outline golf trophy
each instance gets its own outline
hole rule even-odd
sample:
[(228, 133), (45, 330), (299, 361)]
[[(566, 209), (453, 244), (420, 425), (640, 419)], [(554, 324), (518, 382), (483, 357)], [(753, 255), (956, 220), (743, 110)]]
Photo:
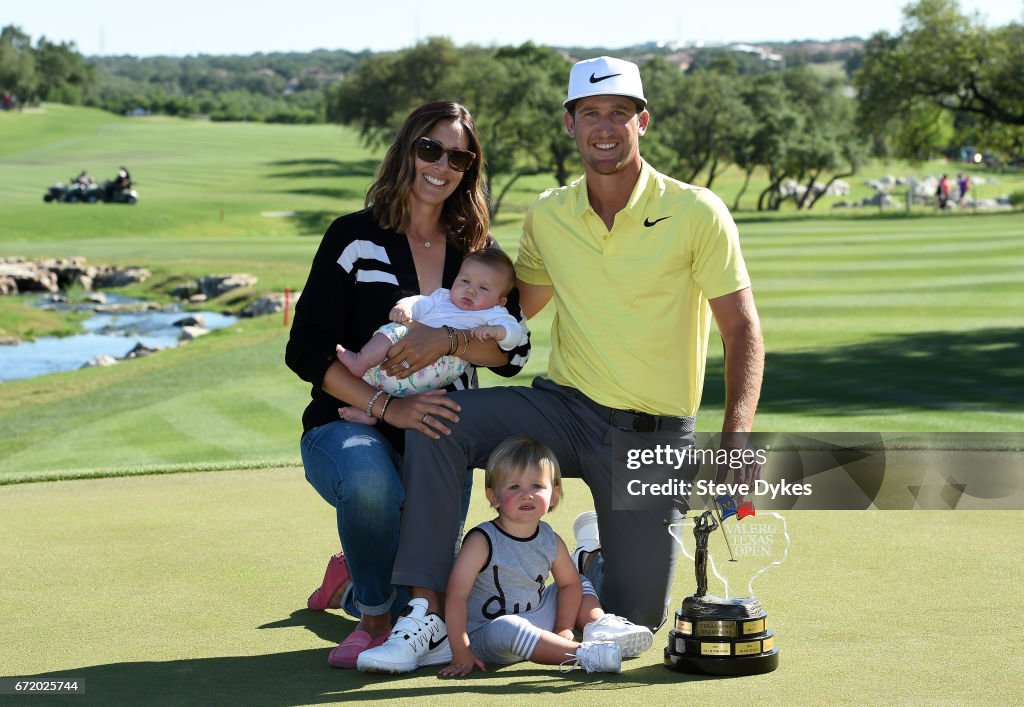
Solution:
[[(770, 568), (781, 564), (788, 553), (789, 538), (784, 518), (776, 512), (757, 513), (749, 501), (737, 505), (730, 496), (719, 496), (712, 501), (713, 508), (674, 526), (673, 536), (687, 557), (693, 560), (697, 587), (694, 594), (685, 598), (670, 631), (664, 657), (666, 667), (681, 672), (723, 676), (741, 676), (771, 672), (778, 666), (779, 652), (773, 632), (768, 628), (768, 614), (753, 591), (754, 581)], [(721, 588), (722, 597), (709, 594), (709, 566), (716, 593)], [(691, 547), (684, 529), (692, 524), (693, 543)]]

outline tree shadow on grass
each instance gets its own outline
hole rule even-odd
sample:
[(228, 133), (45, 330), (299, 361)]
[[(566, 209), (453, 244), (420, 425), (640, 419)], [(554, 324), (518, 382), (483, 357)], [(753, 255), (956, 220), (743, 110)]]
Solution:
[(283, 193), (304, 195), (321, 196), (341, 200), (356, 200), (361, 203), (365, 197), (365, 190), (348, 189), (344, 188), (316, 187), (283, 190)]
[(295, 222), (297, 229), (302, 236), (322, 236), (333, 221), (341, 215), (341, 214), (333, 210), (302, 210), (293, 212), (289, 219)]
[(809, 211), (771, 212), (743, 211), (733, 212), (734, 221), (738, 224), (810, 221), (827, 213), (832, 222), (854, 223), (869, 221), (905, 221), (927, 219), (941, 217), (946, 219), (955, 218), (981, 219), (1011, 215), (1017, 212), (1004, 210), (972, 210), (940, 214), (938, 211), (919, 211), (907, 212), (901, 205), (880, 210), (876, 207), (863, 207), (859, 209), (839, 212), (823, 209)]
[[(624, 662), (622, 675), (588, 674), (579, 669), (561, 676), (555, 666), (521, 666), (489, 669), (486, 673), (476, 672), (463, 680), (443, 680), (435, 677), (438, 667), (426, 667), (404, 676), (383, 676), (330, 668), (326, 662), (330, 647), (251, 656), (225, 656), (164, 661), (122, 662), (19, 676), (23, 679), (46, 681), (79, 681), (87, 692), (74, 698), (76, 704), (145, 704), (149, 705), (212, 704), (239, 704), (273, 707), (307, 704), (416, 698), (471, 700), (473, 695), (518, 699), (539, 694), (582, 698), (581, 691), (614, 692), (616, 702), (630, 702), (624, 691), (661, 684), (676, 686), (680, 683), (716, 679), (677, 673), (658, 665), (643, 664), (645, 659)], [(355, 626), (354, 621), (340, 622), (335, 614), (301, 610), (282, 620), (258, 627), (264, 629), (302, 626), (330, 644), (340, 642)]]
[(361, 177), (372, 178), (380, 160), (372, 159), (342, 161), (330, 159), (309, 158), (271, 162), (267, 164), (273, 167), (294, 168), (272, 173), (270, 177), (291, 179), (308, 178), (325, 178)]
[[(767, 354), (762, 396), (758, 407), (760, 412), (783, 413), (807, 410), (823, 416), (861, 415), (888, 409), (912, 408), (923, 410), (1024, 412), (1024, 329), (999, 328), (970, 331), (937, 331), (885, 337), (868, 342), (827, 349)], [(721, 362), (708, 369), (704, 398), (707, 403), (720, 405), (724, 397)]]

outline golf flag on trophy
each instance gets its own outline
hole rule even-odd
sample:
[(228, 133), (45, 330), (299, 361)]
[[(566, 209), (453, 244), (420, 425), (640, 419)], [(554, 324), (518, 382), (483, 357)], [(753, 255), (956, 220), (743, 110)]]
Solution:
[(739, 505), (736, 512), (738, 520), (740, 520), (749, 516), (755, 516), (756, 514), (753, 502), (751, 501), (745, 501)]
[(732, 516), (737, 514), (737, 507), (733, 498), (727, 495), (719, 495), (715, 500), (719, 510), (719, 521), (721, 522)]

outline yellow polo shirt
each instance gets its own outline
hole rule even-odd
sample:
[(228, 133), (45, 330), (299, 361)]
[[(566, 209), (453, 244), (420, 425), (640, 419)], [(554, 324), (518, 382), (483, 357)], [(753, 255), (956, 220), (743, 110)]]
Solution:
[(585, 176), (566, 187), (545, 191), (531, 207), (526, 216), (516, 266), (517, 276), (529, 284), (553, 285), (556, 311), (552, 326), (548, 376), (556, 383), (573, 387), (605, 406), (670, 416), (695, 415), (700, 403), (712, 314), (707, 300), (750, 287), (734, 221), (723, 202), (710, 191), (673, 180), (644, 163), (637, 183), (625, 208), (617, 214), (610, 232), (590, 205)]

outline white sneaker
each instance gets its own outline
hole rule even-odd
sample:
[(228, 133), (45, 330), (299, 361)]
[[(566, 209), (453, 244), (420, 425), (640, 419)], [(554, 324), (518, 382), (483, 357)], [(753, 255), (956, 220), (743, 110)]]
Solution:
[(586, 511), (577, 516), (573, 525), (573, 530), (577, 545), (571, 553), (571, 557), (578, 571), (582, 575), (588, 553), (599, 551), (601, 547), (596, 512), (592, 511)]
[(585, 641), (579, 645), (574, 656), (560, 664), (560, 672), (569, 672), (578, 666), (583, 668), (587, 673), (602, 672), (617, 673), (621, 672), (621, 657), (618, 645), (610, 641)]
[(436, 613), (427, 613), (428, 601), (424, 598), (416, 598), (411, 600), (386, 641), (382, 645), (359, 653), (357, 660), (357, 669), (364, 672), (407, 673), (423, 666), (451, 663), (452, 656), (444, 622)]
[(586, 625), (583, 632), (583, 642), (600, 641), (611, 641), (618, 645), (622, 658), (632, 658), (638, 656), (652, 646), (654, 638), (653, 633), (646, 627), (636, 625), (625, 619), (612, 614), (606, 614), (601, 618)]

